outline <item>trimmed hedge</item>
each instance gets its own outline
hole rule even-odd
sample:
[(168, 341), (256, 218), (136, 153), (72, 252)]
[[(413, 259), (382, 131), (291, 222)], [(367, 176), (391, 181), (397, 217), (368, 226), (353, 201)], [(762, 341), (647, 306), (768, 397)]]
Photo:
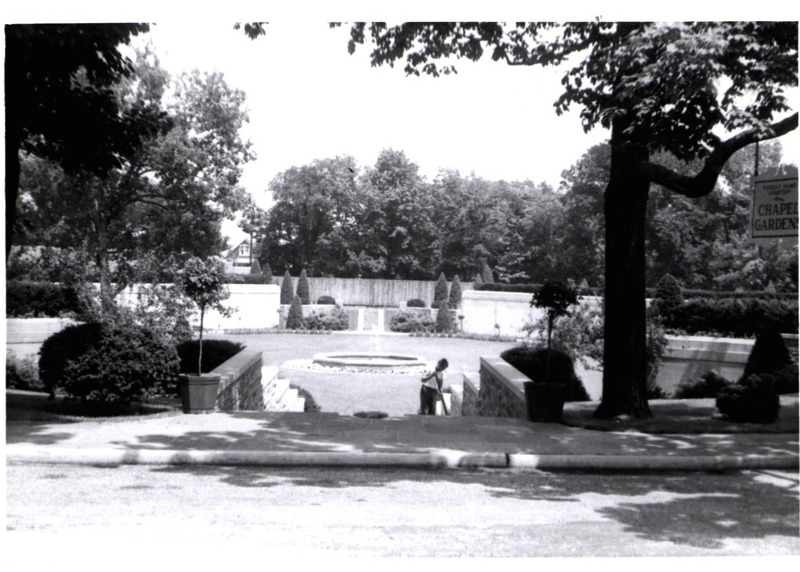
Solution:
[[(208, 373), (246, 348), (240, 343), (228, 340), (214, 339), (203, 339), (203, 352), (201, 368), (203, 373)], [(180, 372), (185, 373), (196, 374), (199, 354), (199, 340), (189, 340), (178, 345), (177, 350), (180, 361)]]
[(774, 422), (778, 418), (780, 406), (779, 396), (771, 389), (758, 384), (758, 376), (753, 376), (751, 383), (747, 385), (737, 384), (721, 389), (716, 398), (716, 408), (728, 419), (735, 422), (766, 423)]
[(11, 317), (58, 317), (71, 313), (79, 313), (80, 311), (78, 295), (73, 288), (62, 284), (43, 282), (21, 281), (8, 281), (6, 285), (6, 316)]
[(407, 301), (406, 306), (410, 308), (415, 307), (421, 308), (425, 308), (426, 307), (426, 303), (421, 299), (417, 298), (412, 298)]
[(321, 312), (319, 313), (313, 312), (308, 316), (303, 318), (303, 328), (309, 330), (330, 330), (341, 331), (349, 329), (349, 316), (347, 312), (341, 308), (337, 307), (330, 312)]
[(730, 337), (752, 337), (766, 327), (776, 328), (778, 331), (788, 333), (798, 331), (798, 300), (775, 299), (771, 300), (764, 299), (718, 298), (716, 299), (691, 299), (674, 309), (664, 322), (666, 328), (683, 332), (690, 335), (715, 333)]
[(432, 332), (435, 327), (435, 322), (428, 312), (421, 312), (420, 311), (401, 311), (394, 315), (390, 322), (390, 331), (409, 333), (410, 332)]
[(319, 305), (335, 305), (335, 299), (331, 296), (327, 295), (323, 295), (318, 298), (317, 303)]
[(589, 401), (590, 399), (580, 378), (576, 375), (572, 358), (565, 352), (555, 349), (550, 349), (549, 378), (547, 374), (547, 355), (548, 351), (546, 347), (533, 347), (525, 345), (520, 345), (501, 352), (500, 357), (533, 381), (544, 383), (546, 378), (552, 383), (561, 383), (567, 385), (567, 396), (566, 401)]

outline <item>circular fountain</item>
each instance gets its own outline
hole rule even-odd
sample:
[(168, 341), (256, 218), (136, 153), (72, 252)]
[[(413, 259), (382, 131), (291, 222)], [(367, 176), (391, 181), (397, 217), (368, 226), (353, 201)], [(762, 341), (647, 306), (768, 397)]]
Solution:
[(425, 367), (428, 363), (420, 356), (379, 352), (328, 352), (315, 354), (312, 359), (315, 364), (327, 367), (363, 368), (367, 369), (386, 368)]

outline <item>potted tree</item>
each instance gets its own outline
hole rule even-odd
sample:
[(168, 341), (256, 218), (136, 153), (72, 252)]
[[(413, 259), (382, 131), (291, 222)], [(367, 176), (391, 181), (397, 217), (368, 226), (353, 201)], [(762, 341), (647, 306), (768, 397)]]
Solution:
[(224, 282), (224, 267), (222, 261), (212, 257), (204, 259), (192, 257), (185, 264), (179, 275), (179, 283), (183, 292), (200, 310), (197, 373), (182, 373), (179, 377), (179, 391), (184, 413), (209, 413), (214, 411), (220, 379), (220, 375), (210, 375), (202, 373), (202, 350), (205, 312), (209, 309), (214, 309), (224, 315), (229, 315), (231, 311), (220, 304), (229, 294)]
[(554, 323), (557, 318), (568, 314), (569, 307), (578, 303), (577, 292), (567, 284), (560, 282), (546, 282), (534, 295), (530, 305), (545, 309), (547, 321), (547, 343), (544, 376), (524, 384), (528, 416), (531, 421), (558, 421), (562, 414), (568, 391), (568, 379), (562, 379), (563, 368), (557, 368), (558, 379), (551, 379), (551, 364), (553, 351), (551, 347), (552, 333)]

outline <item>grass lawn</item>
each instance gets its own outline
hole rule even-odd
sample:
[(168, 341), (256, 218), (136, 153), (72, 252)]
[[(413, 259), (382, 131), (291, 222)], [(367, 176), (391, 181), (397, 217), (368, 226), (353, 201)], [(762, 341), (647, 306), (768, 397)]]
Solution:
[[(285, 362), (298, 359), (311, 359), (315, 353), (352, 351), (389, 352), (420, 356), (432, 364), (445, 356), (451, 365), (447, 370), (445, 383), (462, 384), (462, 372), (478, 372), (481, 357), (498, 357), (501, 352), (514, 346), (515, 342), (500, 342), (451, 338), (417, 337), (390, 335), (341, 334), (320, 335), (302, 334), (227, 334), (209, 336), (237, 341), (246, 345), (249, 350), (263, 351), (265, 365), (283, 366)], [(383, 411), (392, 416), (415, 414), (419, 406), (419, 376), (410, 374), (377, 374), (325, 373), (281, 367), (280, 376), (309, 391), (323, 411), (348, 415), (360, 411)], [(599, 376), (597, 372), (588, 373), (580, 367), (578, 373), (593, 400), (600, 396)]]

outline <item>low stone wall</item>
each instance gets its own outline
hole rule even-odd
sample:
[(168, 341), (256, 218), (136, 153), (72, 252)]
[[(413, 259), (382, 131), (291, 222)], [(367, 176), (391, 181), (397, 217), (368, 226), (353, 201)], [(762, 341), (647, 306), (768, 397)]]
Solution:
[(476, 407), (478, 415), (483, 416), (508, 417), (527, 419), (527, 410), (523, 383), (531, 380), (501, 358), (480, 358), (480, 385)]
[(479, 374), (470, 372), (463, 372), (463, 384), (462, 388), (460, 409), (461, 415), (468, 416), (472, 416), (479, 415), (479, 403), (480, 381)]
[(221, 411), (263, 411), (265, 408), (264, 393), (262, 385), (262, 352), (243, 350), (213, 370), (212, 374), (219, 374), (221, 378), (217, 398), (217, 409)]
[(35, 357), (44, 341), (52, 335), (77, 322), (67, 318), (6, 318), (6, 348), (8, 353), (16, 359), (21, 359), (27, 357)]

